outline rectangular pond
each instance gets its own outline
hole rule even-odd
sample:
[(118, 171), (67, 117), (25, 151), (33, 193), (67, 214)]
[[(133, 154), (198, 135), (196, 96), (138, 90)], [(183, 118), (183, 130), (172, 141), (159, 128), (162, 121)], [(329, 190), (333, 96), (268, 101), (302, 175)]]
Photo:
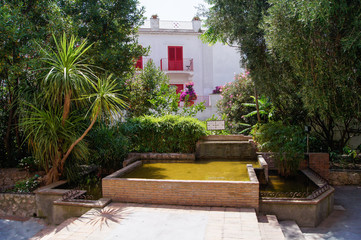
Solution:
[(124, 175), (123, 178), (131, 178), (154, 179), (162, 179), (185, 180), (204, 180), (227, 181), (248, 181), (250, 180), (247, 168), (247, 164), (252, 164), (254, 168), (259, 167), (259, 163), (254, 161), (198, 161), (191, 163), (147, 163), (136, 169)]
[[(102, 179), (103, 197), (110, 198), (114, 201), (125, 202), (180, 205), (204, 206), (245, 207), (250, 207), (258, 210), (259, 204), (259, 184), (253, 167), (247, 162), (244, 163), (235, 161), (212, 161), (188, 163), (159, 163), (143, 164), (142, 161), (137, 161)], [(257, 167), (257, 161), (251, 162)]]

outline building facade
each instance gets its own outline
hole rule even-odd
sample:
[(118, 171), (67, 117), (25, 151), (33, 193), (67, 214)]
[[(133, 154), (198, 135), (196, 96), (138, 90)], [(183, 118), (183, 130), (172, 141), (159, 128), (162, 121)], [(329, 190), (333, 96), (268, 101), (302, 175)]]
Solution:
[(177, 91), (180, 92), (185, 88), (185, 84), (192, 81), (194, 84), (194, 88), (198, 96), (196, 102), (200, 102), (204, 101), (207, 108), (205, 112), (199, 114), (197, 117), (202, 120), (206, 119), (216, 113), (215, 99), (220, 96), (213, 96), (212, 93), (216, 86), (222, 86), (228, 82), (233, 81), (235, 75), (244, 71), (240, 66), (240, 55), (236, 48), (218, 43), (212, 46), (202, 42), (199, 38), (203, 31), (201, 28), (201, 21), (195, 20), (187, 22), (183, 21), (161, 21), (157, 18), (150, 18), (139, 30), (139, 43), (144, 47), (150, 47), (149, 56), (142, 57), (137, 63), (137, 67), (143, 68), (148, 60), (152, 59), (156, 66), (157, 66), (168, 75), (171, 84), (177, 86)]

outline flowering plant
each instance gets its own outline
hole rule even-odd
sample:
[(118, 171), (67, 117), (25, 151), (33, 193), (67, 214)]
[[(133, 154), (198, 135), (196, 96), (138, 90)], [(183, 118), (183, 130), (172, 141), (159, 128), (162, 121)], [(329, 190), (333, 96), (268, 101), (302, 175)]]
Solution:
[(214, 90), (213, 89), (213, 94), (220, 94), (222, 91), (223, 86), (216, 86)]
[[(190, 82), (186, 84), (186, 89), (182, 91), (181, 95), (180, 96), (180, 101), (184, 101), (189, 100), (187, 101), (192, 101), (197, 99), (197, 95), (194, 90), (193, 88), (194, 84), (193, 82)], [(188, 95), (188, 100), (187, 98)]]

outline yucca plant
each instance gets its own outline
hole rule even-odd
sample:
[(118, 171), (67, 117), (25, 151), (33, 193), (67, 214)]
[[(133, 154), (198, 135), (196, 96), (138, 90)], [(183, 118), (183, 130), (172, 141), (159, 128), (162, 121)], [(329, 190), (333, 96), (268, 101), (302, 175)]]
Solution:
[[(46, 183), (49, 184), (58, 180), (63, 173), (65, 163), (71, 154), (78, 159), (86, 155), (87, 149), (85, 145), (82, 141), (91, 129), (97, 120), (101, 117), (112, 120), (118, 116), (126, 105), (122, 95), (120, 94), (115, 80), (113, 80), (111, 75), (103, 78), (99, 78), (94, 74), (92, 66), (88, 65), (83, 57), (91, 45), (87, 47), (86, 40), (78, 44), (78, 39), (72, 36), (69, 41), (64, 33), (59, 43), (55, 39), (56, 51), (50, 51), (42, 49), (45, 55), (44, 62), (48, 65), (46, 74), (41, 83), (42, 93), (40, 106), (36, 107), (30, 104), (29, 114), (23, 120), (23, 124), (29, 141), (29, 145), (32, 149), (35, 156), (40, 159), (47, 173), (46, 178)], [(78, 129), (84, 129), (79, 125), (84, 116), (77, 116), (71, 112), (72, 107), (75, 111), (81, 102), (85, 106), (90, 106), (88, 112), (85, 117), (90, 117), (90, 125), (80, 134)]]

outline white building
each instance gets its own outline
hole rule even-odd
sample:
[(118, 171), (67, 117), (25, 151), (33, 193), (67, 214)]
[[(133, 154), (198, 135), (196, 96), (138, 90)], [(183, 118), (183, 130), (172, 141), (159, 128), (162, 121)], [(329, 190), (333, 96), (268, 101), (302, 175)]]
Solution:
[(234, 75), (244, 71), (240, 67), (240, 55), (235, 47), (228, 46), (218, 43), (212, 46), (204, 43), (199, 38), (202, 33), (201, 26), (201, 21), (195, 20), (187, 22), (183, 21), (160, 21), (157, 17), (156, 19), (150, 18), (139, 30), (139, 43), (144, 47), (150, 47), (149, 56), (144, 57), (138, 62), (137, 66), (142, 68), (148, 59), (152, 59), (156, 65), (169, 76), (171, 84), (176, 85), (179, 91), (183, 90), (188, 82), (193, 81), (195, 90), (198, 96), (197, 102), (206, 101), (207, 110), (196, 117), (202, 120), (211, 117), (216, 111), (215, 101), (211, 95), (216, 86), (221, 86), (226, 83), (234, 80)]

